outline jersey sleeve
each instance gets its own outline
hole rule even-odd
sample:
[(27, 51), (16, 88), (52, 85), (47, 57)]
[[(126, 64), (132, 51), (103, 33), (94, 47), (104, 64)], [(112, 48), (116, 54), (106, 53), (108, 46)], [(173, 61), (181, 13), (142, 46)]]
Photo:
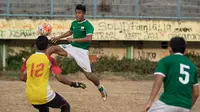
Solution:
[(50, 68), (53, 74), (56, 75), (60, 74), (62, 71), (58, 64), (57, 63), (55, 59), (49, 56), (48, 57), (51, 63), (51, 67)]
[(165, 64), (163, 59), (161, 59), (158, 63), (156, 69), (154, 73), (154, 75), (161, 75), (165, 77), (167, 74), (167, 69), (166, 64)]
[(198, 82), (198, 76), (199, 74), (197, 68), (194, 76), (194, 81), (193, 85), (198, 85), (199, 80)]
[(86, 27), (86, 36), (89, 35), (93, 35), (94, 29), (94, 28), (91, 23), (88, 23)]
[(20, 72), (25, 74), (27, 69), (26, 66), (27, 60), (30, 58), (28, 57), (24, 62), (23, 64)]
[(73, 31), (73, 21), (71, 24), (70, 31), (74, 32)]

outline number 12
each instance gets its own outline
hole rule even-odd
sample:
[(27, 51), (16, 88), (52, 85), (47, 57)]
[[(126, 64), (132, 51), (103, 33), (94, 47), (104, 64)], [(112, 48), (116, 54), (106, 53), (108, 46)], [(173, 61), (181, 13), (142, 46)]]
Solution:
[(33, 77), (33, 76), (38, 77), (42, 76), (43, 74), (43, 72), (42, 72), (44, 69), (44, 64), (42, 63), (38, 64), (35, 66), (34, 62), (31, 67), (31, 72), (30, 76)]

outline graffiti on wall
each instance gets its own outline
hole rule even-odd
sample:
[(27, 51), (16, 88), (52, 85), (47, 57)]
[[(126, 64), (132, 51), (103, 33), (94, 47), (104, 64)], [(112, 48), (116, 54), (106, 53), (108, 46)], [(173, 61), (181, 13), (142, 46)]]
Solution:
[(71, 20), (60, 21), (54, 20), (31, 20), (27, 19), (23, 20), (10, 20), (0, 19), (0, 39), (34, 39), (38, 36), (36, 32), (37, 32), (37, 27), (41, 24), (46, 22), (47, 23), (51, 24), (53, 28), (51, 35), (52, 36), (56, 35), (60, 35), (66, 32), (70, 28)]
[[(134, 58), (137, 59), (147, 59), (153, 61), (158, 61), (163, 58), (169, 55), (170, 55), (168, 50), (166, 49), (153, 49), (147, 48), (149, 49), (135, 49), (133, 53)], [(195, 54), (196, 55), (200, 55), (200, 50), (198, 49), (187, 49), (186, 52), (187, 53)]]
[(163, 40), (169, 40), (171, 37), (176, 36), (181, 36), (185, 38), (186, 40), (191, 41), (199, 41), (200, 39), (200, 35), (199, 30), (200, 32), (199, 22), (194, 22), (178, 21), (174, 21), (148, 20), (139, 20), (141, 21), (135, 20), (110, 20), (104, 21), (98, 20), (100, 21), (94, 23), (96, 24), (98, 30), (97, 31), (95, 34), (97, 39), (101, 40), (109, 38), (111, 40), (152, 40), (156, 41)]
[[(200, 41), (200, 22), (190, 21), (181, 21), (147, 20), (125, 20), (113, 19), (115, 20), (109, 19), (99, 19), (97, 20), (90, 20), (90, 21), (93, 25), (95, 29), (93, 40), (143, 40), (162, 41), (166, 41), (170, 39), (171, 37), (176, 36), (181, 36), (185, 38), (186, 40), (191, 41)], [(46, 22), (52, 25), (53, 28), (52, 35), (59, 35), (69, 30), (71, 23), (74, 20), (32, 20), (28, 19), (22, 20), (11, 19), (13, 20), (0, 19), (0, 39), (6, 38), (7, 39), (34, 39), (36, 35), (36, 30), (38, 26), (42, 23)]]

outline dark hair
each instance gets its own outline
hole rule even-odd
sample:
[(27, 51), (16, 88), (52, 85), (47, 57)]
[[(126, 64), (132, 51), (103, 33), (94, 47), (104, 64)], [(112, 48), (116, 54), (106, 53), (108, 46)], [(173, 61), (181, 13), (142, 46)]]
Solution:
[(75, 10), (81, 10), (84, 14), (86, 11), (86, 7), (84, 5), (80, 4), (77, 5)]
[(185, 51), (186, 47), (186, 42), (183, 37), (175, 37), (171, 38), (171, 39), (169, 43), (170, 48), (171, 47), (173, 52), (176, 53), (182, 53), (182, 55)]
[(46, 50), (48, 46), (48, 38), (45, 36), (39, 36), (36, 40), (36, 46), (38, 50)]

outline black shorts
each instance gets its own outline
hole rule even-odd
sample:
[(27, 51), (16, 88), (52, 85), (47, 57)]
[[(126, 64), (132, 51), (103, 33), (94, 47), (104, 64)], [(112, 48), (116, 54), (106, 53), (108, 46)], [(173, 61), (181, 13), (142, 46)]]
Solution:
[(69, 107), (69, 105), (65, 99), (63, 97), (56, 93), (56, 94), (55, 98), (51, 101), (45, 104), (39, 105), (32, 105), (37, 109), (41, 111), (39, 112), (49, 112), (49, 107), (54, 108), (62, 108), (64, 106), (68, 105)]

